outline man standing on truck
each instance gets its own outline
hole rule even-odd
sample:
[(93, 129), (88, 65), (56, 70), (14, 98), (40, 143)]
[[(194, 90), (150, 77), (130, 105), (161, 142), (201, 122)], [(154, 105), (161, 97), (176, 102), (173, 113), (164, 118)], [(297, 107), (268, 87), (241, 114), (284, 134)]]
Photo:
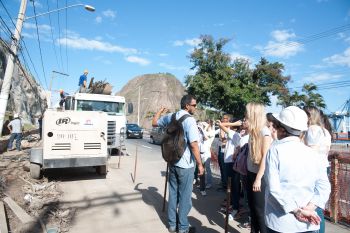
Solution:
[(86, 68), (84, 71), (84, 74), (80, 76), (79, 81), (79, 85), (78, 83), (79, 89), (79, 93), (86, 93), (87, 85), (87, 79), (88, 71)]
[[(191, 196), (192, 194), (195, 164), (196, 163), (198, 167), (199, 175), (203, 175), (204, 169), (201, 161), (198, 143), (199, 143), (199, 133), (197, 127), (196, 120), (192, 117), (187, 117), (182, 123), (186, 144), (186, 148), (180, 159), (175, 164), (169, 163), (169, 189), (168, 212), (168, 222), (169, 226), (168, 230), (173, 233), (177, 232), (182, 233), (186, 233), (190, 232), (190, 228), (188, 220), (188, 213), (190, 212), (192, 205)], [(184, 115), (193, 115), (196, 109), (196, 99), (190, 95), (184, 95), (181, 100), (181, 110), (174, 114), (177, 121)], [(164, 127), (171, 123), (172, 114), (168, 114), (162, 117), (161, 114), (167, 112), (166, 108), (162, 107), (155, 115), (152, 121), (152, 126), (157, 127), (157, 126)]]

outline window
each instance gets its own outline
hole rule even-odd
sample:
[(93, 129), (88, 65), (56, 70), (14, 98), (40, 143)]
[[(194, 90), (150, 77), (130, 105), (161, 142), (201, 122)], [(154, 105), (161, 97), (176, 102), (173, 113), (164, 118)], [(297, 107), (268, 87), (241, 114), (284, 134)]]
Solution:
[(109, 114), (124, 115), (124, 107), (125, 103), (112, 102), (104, 101), (84, 100), (77, 100), (77, 110), (80, 111), (103, 111), (108, 113)]

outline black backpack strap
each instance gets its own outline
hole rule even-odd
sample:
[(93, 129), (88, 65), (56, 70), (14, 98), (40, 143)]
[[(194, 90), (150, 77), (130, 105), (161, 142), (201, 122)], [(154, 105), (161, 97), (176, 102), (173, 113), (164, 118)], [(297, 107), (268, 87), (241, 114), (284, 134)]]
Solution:
[(177, 121), (176, 120), (176, 113), (173, 113), (171, 116), (171, 122)]
[(179, 118), (178, 122), (181, 123), (186, 119), (192, 115), (186, 114), (184, 115), (183, 116)]

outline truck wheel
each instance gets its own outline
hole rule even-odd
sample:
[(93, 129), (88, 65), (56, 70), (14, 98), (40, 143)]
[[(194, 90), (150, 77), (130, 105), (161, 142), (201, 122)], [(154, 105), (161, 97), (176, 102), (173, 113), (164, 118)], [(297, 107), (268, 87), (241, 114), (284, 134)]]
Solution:
[(30, 163), (30, 174), (33, 179), (40, 179), (41, 175), (41, 166), (38, 164), (34, 163)]
[(104, 165), (96, 167), (96, 170), (99, 175), (106, 175), (107, 173), (107, 165)]

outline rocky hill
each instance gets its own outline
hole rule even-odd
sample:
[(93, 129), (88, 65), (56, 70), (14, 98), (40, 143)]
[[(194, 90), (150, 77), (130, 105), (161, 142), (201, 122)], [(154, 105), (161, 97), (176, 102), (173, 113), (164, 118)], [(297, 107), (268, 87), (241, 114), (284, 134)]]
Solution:
[[(11, 82), (11, 88), (8, 101), (7, 108), (7, 115), (11, 115), (15, 112), (20, 114), (21, 118), (25, 121), (29, 123), (35, 123), (35, 117), (41, 113), (47, 106), (46, 96), (44, 90), (29, 73), (24, 69), (26, 68), (21, 69), (18, 63), (14, 68), (13, 76)], [(6, 68), (8, 51), (3, 41), (0, 39), (0, 88), (1, 88), (3, 81), (5, 70)]]
[(147, 74), (138, 76), (131, 80), (120, 91), (115, 94), (118, 95), (125, 96), (127, 103), (133, 103), (133, 113), (126, 116), (129, 123), (137, 123), (139, 90), (140, 92), (140, 118), (139, 116), (140, 125), (145, 128), (151, 128), (151, 121), (155, 112), (162, 106), (168, 107), (172, 113), (180, 108), (180, 102), (181, 98), (185, 93), (185, 89), (181, 82), (173, 75), (166, 73), (160, 73), (156, 74)]

